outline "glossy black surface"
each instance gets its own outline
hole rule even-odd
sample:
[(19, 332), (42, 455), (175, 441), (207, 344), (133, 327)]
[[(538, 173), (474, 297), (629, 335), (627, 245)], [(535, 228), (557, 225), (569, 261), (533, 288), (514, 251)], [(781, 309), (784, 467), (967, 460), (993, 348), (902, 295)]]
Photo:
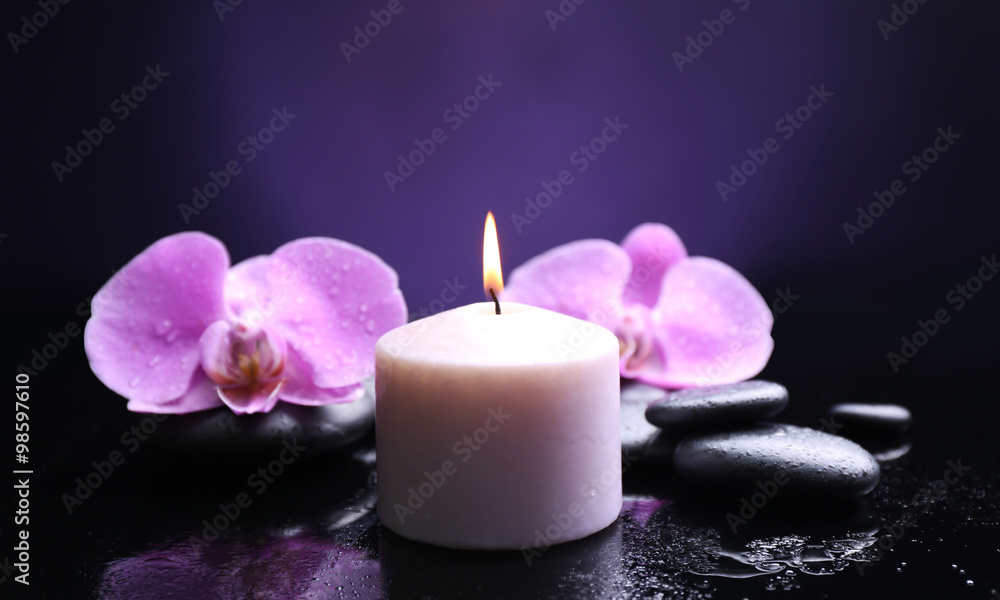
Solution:
[[(666, 460), (625, 454), (625, 508), (616, 524), (592, 537), (525, 556), (517, 552), (460, 552), (412, 543), (382, 528), (374, 515), (373, 438), (371, 434), (335, 456), (310, 460), (308, 449), (267, 482), (254, 473), (272, 461), (234, 460), (225, 465), (167, 457), (143, 442), (132, 454), (118, 440), (130, 423), (123, 410), (111, 411), (118, 399), (90, 379), (85, 364), (68, 365), (72, 378), (39, 380), (33, 389), (39, 399), (77, 393), (80, 403), (64, 417), (43, 416), (46, 447), (33, 480), (38, 486), (32, 592), (45, 598), (689, 598), (766, 597), (770, 590), (783, 590), (782, 598), (866, 596), (988, 598), (998, 583), (997, 566), (1000, 555), (1000, 479), (996, 474), (998, 445), (992, 423), (955, 412), (939, 400), (945, 386), (972, 406), (987, 406), (993, 399), (973, 385), (947, 384), (930, 377), (907, 378), (897, 389), (876, 391), (888, 400), (908, 400), (915, 411), (915, 424), (900, 446), (907, 452), (883, 465), (883, 479), (871, 495), (858, 501), (783, 500), (780, 492), (750, 514), (739, 497), (703, 492), (678, 479)], [(782, 419), (805, 425), (818, 423), (828, 407), (827, 400), (858, 395), (847, 381), (835, 387), (770, 375), (788, 386), (793, 400)], [(113, 450), (124, 450), (126, 460), (69, 515), (60, 499)], [(251, 500), (235, 517), (234, 505), (242, 492)], [(948, 472), (952, 466), (969, 469), (957, 478)], [(935, 481), (955, 480), (935, 493)], [(223, 525), (216, 540), (208, 525)]]

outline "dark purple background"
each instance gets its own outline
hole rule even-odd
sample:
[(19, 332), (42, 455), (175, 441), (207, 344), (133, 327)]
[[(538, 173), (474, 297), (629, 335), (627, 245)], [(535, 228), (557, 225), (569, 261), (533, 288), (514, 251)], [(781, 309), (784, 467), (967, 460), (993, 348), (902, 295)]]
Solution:
[[(969, 437), (961, 428), (944, 426), (971, 417), (985, 430), (995, 414), (995, 388), (986, 376), (995, 365), (1000, 281), (990, 281), (959, 312), (945, 297), (998, 251), (997, 164), (997, 4), (929, 0), (885, 41), (876, 21), (890, 18), (893, 3), (777, 2), (662, 2), (586, 1), (553, 31), (544, 14), (559, 2), (411, 2), (348, 64), (339, 48), (387, 2), (244, 1), (220, 21), (211, 1), (156, 3), (75, 1), (68, 4), (17, 51), (0, 47), (5, 108), (3, 217), (0, 226), (5, 365), (9, 374), (69, 324), (84, 325), (78, 309), (121, 266), (159, 237), (193, 228), (222, 238), (236, 262), (303, 236), (328, 235), (366, 247), (396, 269), (411, 313), (430, 306), (451, 279), (469, 287), (452, 306), (480, 301), (481, 228), (488, 209), (497, 216), (505, 272), (554, 245), (592, 236), (618, 241), (641, 221), (660, 221), (676, 229), (692, 253), (716, 257), (741, 270), (770, 303), (780, 288), (799, 298), (775, 319), (775, 353), (763, 376), (785, 382), (796, 400), (789, 412), (811, 418), (830, 400), (886, 400), (910, 405), (923, 432), (936, 431), (944, 441), (922, 446), (929, 473), (953, 455), (949, 443)], [(107, 455), (126, 419), (124, 404), (90, 375), (78, 336), (33, 381), (35, 459), (44, 465), (35, 532), (44, 535), (35, 568), (75, 572), (65, 585), (94, 584), (95, 571), (76, 566), (92, 557), (91, 530), (121, 531), (116, 504), (106, 504), (107, 517), (68, 520), (58, 496), (96, 458)], [(933, 143), (937, 128), (949, 126), (963, 137), (852, 244), (842, 228), (902, 174), (901, 164)], [(714, 184), (775, 132), (775, 123), (822, 85), (834, 95), (725, 203)], [(569, 163), (571, 153), (600, 133), (608, 116), (630, 127), (520, 234), (510, 219)], [(382, 174), (439, 126), (449, 137), (407, 181), (390, 192)], [(107, 116), (116, 129), (60, 184), (50, 164)], [(942, 308), (952, 318), (897, 375), (885, 356)], [(177, 207), (234, 158), (244, 170), (187, 225)], [(251, 164), (236, 151), (239, 143), (268, 123), (273, 108), (286, 107), (297, 116)], [(140, 82), (148, 65), (171, 73), (123, 122), (110, 109), (111, 102)], [(681, 74), (673, 58), (725, 8), (736, 18)], [(480, 76), (491, 76), (503, 84), (454, 132), (442, 113), (474, 92)], [(36, 0), (6, 2), (0, 28), (5, 36), (38, 10)], [(117, 483), (140, 505), (154, 492), (134, 487), (139, 465)], [(946, 391), (953, 380), (961, 380), (963, 394)], [(905, 580), (923, 587), (918, 573)]]
[[(776, 361), (795, 344), (790, 357), (882, 363), (880, 375), (892, 375), (884, 355), (944, 303), (946, 292), (975, 273), (980, 257), (996, 252), (995, 115), (992, 26), (998, 10), (985, 4), (961, 8), (930, 1), (885, 41), (876, 23), (892, 11), (879, 3), (848, 9), (834, 2), (789, 7), (757, 0), (737, 3), (585, 2), (553, 31), (543, 13), (557, 3), (425, 3), (403, 0), (403, 10), (348, 64), (340, 47), (386, 3), (244, 2), (220, 20), (210, 1), (153, 6), (119, 3), (101, 7), (70, 3), (15, 54), (5, 57), (12, 133), (7, 138), (10, 172), (1, 249), (9, 289), (6, 302), (47, 309), (15, 348), (18, 361), (130, 258), (161, 236), (196, 228), (222, 238), (236, 262), (302, 236), (327, 235), (353, 242), (380, 255), (397, 270), (411, 313), (430, 305), (451, 278), (468, 287), (454, 305), (481, 300), (479, 266), (482, 223), (488, 209), (497, 215), (506, 273), (538, 252), (575, 239), (601, 237), (617, 241), (641, 221), (663, 221), (676, 229), (692, 253), (717, 257), (740, 269), (770, 302), (779, 286), (802, 298), (778, 323)], [(842, 227), (897, 177), (903, 162), (932, 143), (938, 127), (950, 126), (963, 137), (865, 233), (850, 244)], [(987, 289), (928, 351), (948, 355), (997, 332), (977, 325), (997, 293)], [(714, 184), (768, 137), (779, 137), (780, 150), (724, 203)], [(106, 116), (117, 128), (60, 184), (50, 163)], [(407, 181), (390, 191), (383, 174), (437, 126), (449, 136)], [(582, 174), (569, 164), (570, 153), (600, 133), (606, 117), (619, 117), (629, 128)], [(186, 225), (178, 206), (234, 158), (244, 170)], [(511, 219), (563, 169), (572, 169), (576, 181), (519, 234)], [(736, 19), (680, 74), (672, 56), (724, 9), (732, 9)], [(286, 106), (296, 117), (251, 164), (236, 151), (239, 142), (268, 124), (272, 109)], [(147, 64), (171, 73), (123, 122), (110, 109), (110, 102), (142, 80)], [(442, 119), (443, 112), (475, 91), (478, 77), (491, 75), (502, 84), (455, 132)], [(813, 85), (834, 93), (788, 141), (775, 134), (775, 122), (804, 103)], [(33, 12), (33, 3), (17, 2), (5, 25)]]

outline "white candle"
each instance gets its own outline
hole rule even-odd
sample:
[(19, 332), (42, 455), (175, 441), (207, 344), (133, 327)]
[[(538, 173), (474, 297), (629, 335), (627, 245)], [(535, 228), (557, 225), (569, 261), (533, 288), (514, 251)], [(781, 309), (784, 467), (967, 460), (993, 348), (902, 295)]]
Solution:
[(605, 328), (547, 310), (514, 303), (502, 303), (502, 314), (496, 316), (493, 303), (479, 303), (444, 312), (390, 331), (376, 343), (376, 413), (378, 514), (385, 527), (409, 539), (455, 548), (510, 549), (541, 547), (585, 537), (610, 525), (622, 510), (618, 339)]
[[(438, 314), (387, 332), (376, 344), (376, 416), (378, 513), (383, 525), (406, 538), (453, 548), (482, 549), (540, 548), (585, 537), (612, 524), (622, 507), (620, 426), (619, 345), (615, 334), (597, 325), (547, 310), (516, 303), (499, 303), (502, 314), (496, 314), (495, 303), (478, 303)], [(502, 291), (498, 251), (490, 214), (484, 246), (484, 288)]]

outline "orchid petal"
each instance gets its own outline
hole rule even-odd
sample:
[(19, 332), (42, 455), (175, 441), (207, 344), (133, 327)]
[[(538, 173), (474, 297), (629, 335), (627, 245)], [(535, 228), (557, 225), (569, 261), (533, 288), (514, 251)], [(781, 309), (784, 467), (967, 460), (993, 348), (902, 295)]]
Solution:
[(315, 377), (312, 366), (298, 355), (296, 351), (290, 349), (286, 358), (286, 384), (279, 394), (281, 400), (289, 403), (307, 406), (319, 406), (337, 403), (350, 402), (359, 398), (365, 392), (362, 382), (336, 388), (323, 388), (316, 386), (313, 382)]
[(304, 238), (289, 243), (277, 249), (271, 256), (267, 275), (271, 290), (268, 319), (279, 326), (288, 344), (312, 370), (312, 384), (320, 388), (338, 388), (358, 383), (374, 372), (374, 343), (382, 334), (405, 323), (407, 319), (406, 305), (400, 292), (396, 273), (377, 256), (352, 244), (331, 238)]
[(199, 369), (199, 338), (209, 325), (226, 315), (221, 286), (230, 261), (226, 248), (216, 239), (201, 232), (186, 232), (163, 238), (144, 250), (110, 279), (93, 298), (91, 319), (87, 323), (84, 335), (85, 350), (92, 369), (97, 377), (112, 390), (130, 400), (130, 407), (151, 412), (187, 412), (205, 404), (205, 398), (187, 394)]
[(659, 371), (655, 363), (637, 372), (636, 377), (646, 382), (667, 387), (686, 387), (737, 382), (753, 377), (764, 368), (774, 347), (770, 334), (773, 318), (766, 303), (757, 290), (735, 269), (717, 260), (704, 257), (694, 257), (675, 264), (666, 275), (659, 301), (651, 313), (650, 331), (653, 338), (654, 352), (667, 358)]
[(197, 369), (192, 376), (186, 391), (179, 397), (164, 403), (153, 404), (130, 399), (127, 405), (128, 410), (135, 412), (169, 414), (182, 414), (215, 408), (224, 405), (216, 390), (217, 384), (209, 379), (202, 369)]
[[(264, 313), (269, 305), (270, 297), (270, 286), (267, 278), (270, 256), (260, 255), (242, 261), (231, 267), (226, 275), (224, 291), (224, 297), (226, 305), (236, 316), (247, 315), (252, 311), (258, 311)], [(263, 314), (259, 318), (263, 321)]]
[(679, 261), (687, 257), (687, 250), (674, 230), (665, 225), (657, 223), (645, 223), (635, 228), (626, 236), (621, 245), (630, 258), (632, 267), (630, 277), (622, 298), (626, 305), (637, 303), (651, 308), (656, 305), (662, 288), (662, 281), (668, 270)]
[(630, 273), (631, 265), (628, 255), (617, 244), (604, 240), (592, 239), (572, 242), (552, 249), (531, 259), (513, 271), (503, 295), (503, 300), (523, 303), (547, 309), (594, 322), (613, 330), (623, 318), (622, 291)]

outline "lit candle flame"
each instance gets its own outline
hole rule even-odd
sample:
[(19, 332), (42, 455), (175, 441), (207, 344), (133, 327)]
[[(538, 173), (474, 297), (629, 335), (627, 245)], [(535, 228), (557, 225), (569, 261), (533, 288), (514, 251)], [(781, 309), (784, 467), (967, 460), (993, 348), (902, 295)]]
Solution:
[(490, 288), (499, 296), (503, 290), (503, 281), (495, 219), (490, 211), (486, 219), (483, 246), (483, 274), (484, 292), (487, 298), (491, 299)]

